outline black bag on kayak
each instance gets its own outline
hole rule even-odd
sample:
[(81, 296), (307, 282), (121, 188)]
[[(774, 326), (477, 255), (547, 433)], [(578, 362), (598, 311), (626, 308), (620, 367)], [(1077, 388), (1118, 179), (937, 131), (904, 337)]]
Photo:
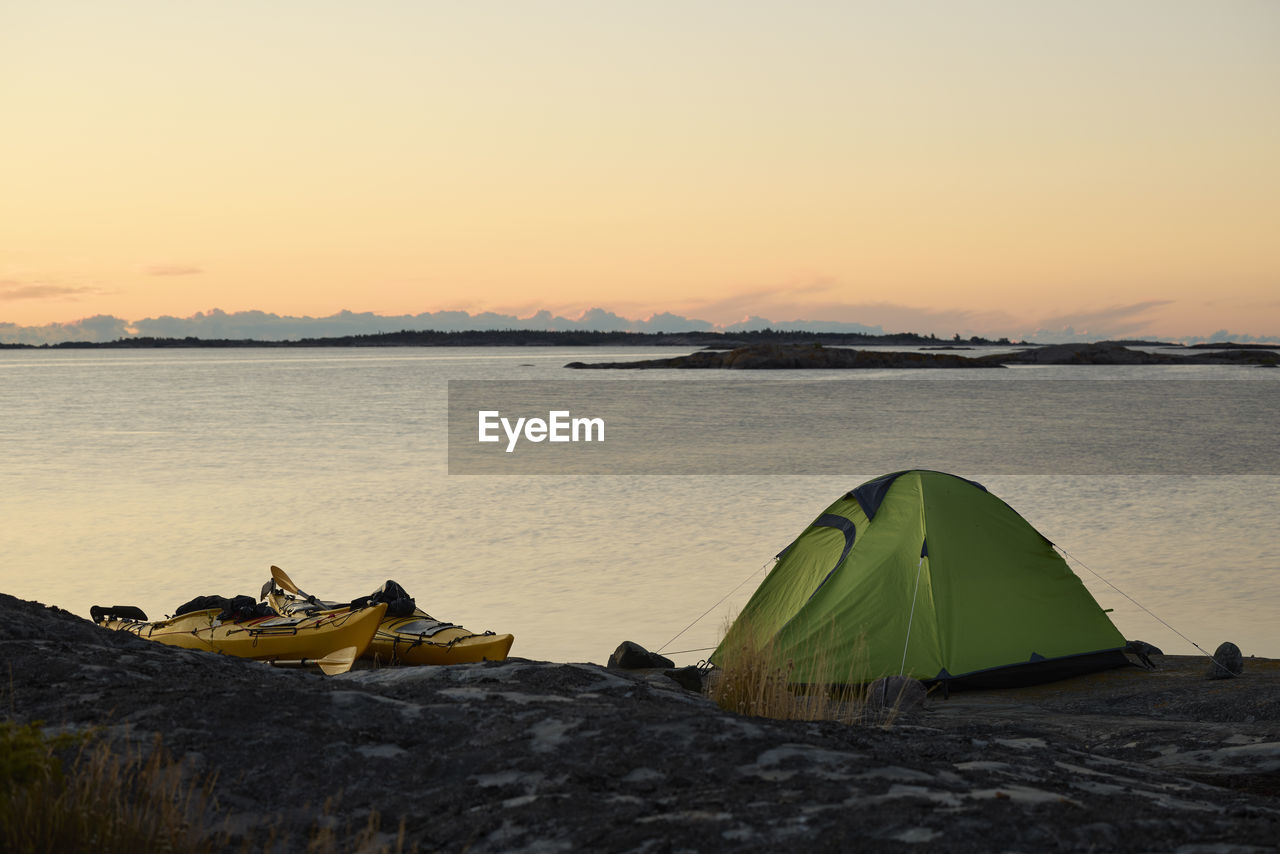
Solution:
[(230, 600), (223, 611), (218, 616), (219, 621), (241, 621), (260, 617), (275, 616), (276, 612), (266, 603), (259, 602), (246, 595), (237, 595)]
[(215, 618), (220, 621), (236, 621), (274, 615), (276, 613), (265, 603), (259, 603), (247, 595), (239, 595), (229, 599), (219, 595), (197, 596), (181, 606), (173, 613), (175, 617), (192, 612), (217, 608), (221, 611)]
[(204, 596), (198, 596), (179, 606), (174, 612), (173, 617), (181, 616), (188, 613), (216, 608), (225, 609), (230, 601), (226, 597), (218, 595), (208, 595)]
[(353, 610), (384, 603), (388, 605), (385, 617), (400, 617), (411, 616), (416, 610), (415, 600), (397, 583), (393, 580), (389, 580), (371, 594), (350, 601), (349, 607)]
[(147, 615), (139, 607), (126, 605), (102, 606), (95, 605), (90, 608), (91, 617), (96, 624), (110, 620), (131, 620), (141, 622), (147, 621)]

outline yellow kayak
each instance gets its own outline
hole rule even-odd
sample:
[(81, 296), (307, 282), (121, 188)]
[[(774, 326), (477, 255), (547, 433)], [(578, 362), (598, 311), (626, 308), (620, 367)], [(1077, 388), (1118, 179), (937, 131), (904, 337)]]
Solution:
[(498, 634), (491, 631), (477, 634), (463, 627), (439, 621), (420, 609), (415, 609), (414, 614), (408, 617), (384, 618), (375, 633), (364, 655), (376, 662), (406, 665), (441, 665), (506, 660), (515, 637), (510, 633)]
[[(464, 627), (438, 620), (419, 608), (413, 607), (408, 614), (401, 607), (396, 615), (384, 617), (362, 657), (376, 663), (400, 665), (443, 665), (506, 660), (514, 641), (513, 634), (499, 634), (489, 631), (478, 633)], [(272, 566), (273, 581), (264, 587), (262, 598), (279, 614), (289, 616), (302, 614), (343, 613), (348, 606), (342, 603), (323, 601), (310, 596), (304, 597), (283, 571)], [(412, 606), (412, 599), (403, 599), (399, 604)]]
[(189, 649), (209, 651), (267, 662), (316, 664), (329, 674), (345, 672), (358, 657), (365, 653), (387, 610), (386, 603), (366, 608), (313, 615), (256, 617), (243, 620), (219, 620), (220, 608), (198, 610), (165, 620), (150, 622), (137, 609), (94, 607), (91, 612), (96, 623), (104, 628), (129, 632), (157, 642)]

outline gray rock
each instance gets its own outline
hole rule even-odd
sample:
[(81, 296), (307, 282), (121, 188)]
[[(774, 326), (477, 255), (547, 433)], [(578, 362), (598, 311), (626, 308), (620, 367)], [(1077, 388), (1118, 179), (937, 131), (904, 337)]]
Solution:
[(666, 670), (664, 674), (687, 690), (695, 692), (701, 692), (703, 687), (703, 670), (696, 666), (688, 666), (683, 668)]
[(977, 852), (1098, 850), (1120, 852), (1220, 850), (1273, 850), (1280, 811), (1274, 792), (1276, 722), (1280, 720), (1280, 662), (1250, 659), (1251, 678), (1206, 683), (1203, 657), (1167, 656), (1158, 674), (1131, 668), (1024, 690), (956, 692), (950, 701), (930, 702), (912, 718), (875, 718), (865, 725), (742, 717), (677, 687), (662, 673), (518, 659), (445, 667), (364, 669), (334, 677), (167, 646), (94, 626), (77, 616), (0, 594), (0, 663), (3, 667), (3, 718), (49, 721), (51, 729), (96, 732), (129, 750), (148, 749), (156, 738), (200, 780), (211, 778), (217, 805), (210, 832), (232, 834), (211, 849), (302, 854), (326, 837), (337, 851), (395, 849), (401, 831), (404, 851), (773, 851), (799, 847), (816, 852), (860, 850)]
[(1233, 642), (1224, 642), (1215, 651), (1211, 665), (1207, 674), (1208, 678), (1217, 679), (1229, 678), (1241, 675), (1243, 671), (1243, 657), (1239, 648)]
[(659, 654), (651, 652), (640, 645), (630, 641), (623, 641), (609, 658), (607, 665), (608, 669), (622, 669), (626, 670), (663, 668), (668, 669), (674, 668), (674, 662)]

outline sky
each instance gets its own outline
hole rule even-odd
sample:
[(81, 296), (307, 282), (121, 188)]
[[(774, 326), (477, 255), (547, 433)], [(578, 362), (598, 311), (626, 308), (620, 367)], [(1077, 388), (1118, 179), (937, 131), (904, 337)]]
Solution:
[(629, 318), (669, 312), (726, 326), (749, 316), (861, 323), (894, 331), (1008, 335), (1061, 327), (1105, 336), (1280, 335), (1280, 4), (1270, 0), (1146, 0), (867, 2), (732, 0), (457, 0), (190, 0), (2, 0), (0, 25), (0, 322), (25, 327), (106, 315), (132, 320), (219, 310), (321, 317), (345, 310), (396, 315), (443, 311), (578, 314), (596, 306)]

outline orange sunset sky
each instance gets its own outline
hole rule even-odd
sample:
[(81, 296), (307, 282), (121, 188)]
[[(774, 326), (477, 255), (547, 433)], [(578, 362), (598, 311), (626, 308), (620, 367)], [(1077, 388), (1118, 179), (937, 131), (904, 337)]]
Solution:
[(928, 2), (491, 0), (218, 0), (6, 0), (0, 13), (0, 322), (31, 326), (106, 314), (131, 320), (217, 309), (322, 316), (344, 310), (399, 315), (447, 309), (573, 315), (596, 305), (630, 318), (668, 311), (725, 325), (749, 316), (877, 323), (889, 331), (996, 334), (1063, 327), (1166, 337), (1231, 333), (1280, 337), (1280, 4), (1271, 0), (1125, 0)]

